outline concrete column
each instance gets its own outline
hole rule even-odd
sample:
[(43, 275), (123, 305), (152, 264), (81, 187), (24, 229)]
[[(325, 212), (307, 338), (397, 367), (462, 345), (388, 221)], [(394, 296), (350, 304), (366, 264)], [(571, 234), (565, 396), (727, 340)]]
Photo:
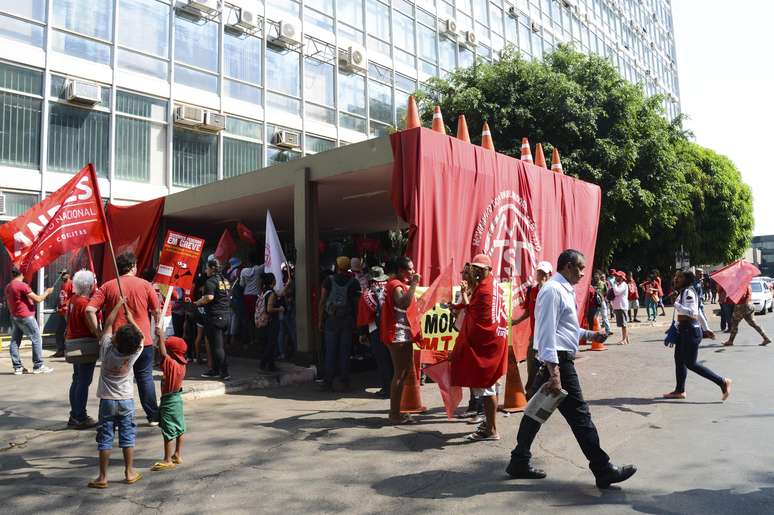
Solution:
[(294, 186), (294, 243), (296, 251), (296, 325), (298, 345), (298, 351), (310, 357), (319, 351), (320, 336), (313, 318), (313, 302), (317, 301), (313, 293), (319, 291), (319, 229), (317, 221), (318, 207), (317, 184), (310, 181), (310, 169), (306, 168), (296, 172), (296, 178)]

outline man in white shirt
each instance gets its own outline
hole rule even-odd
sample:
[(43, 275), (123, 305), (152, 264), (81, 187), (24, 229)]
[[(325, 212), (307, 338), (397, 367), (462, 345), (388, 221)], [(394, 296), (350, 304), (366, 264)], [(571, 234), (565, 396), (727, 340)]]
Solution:
[(627, 322), (628, 318), (627, 314), (629, 306), (628, 297), (629, 289), (625, 272), (619, 271), (613, 272), (614, 280), (612, 287), (615, 296), (612, 301), (612, 305), (617, 327), (621, 328), (622, 334), (620, 345), (629, 345)]
[[(625, 481), (637, 471), (636, 467), (629, 465), (619, 468), (612, 464), (608, 455), (601, 449), (598, 434), (591, 417), (588, 405), (583, 398), (581, 387), (574, 365), (575, 355), (578, 351), (579, 339), (590, 339), (602, 342), (606, 337), (603, 333), (583, 330), (579, 327), (574, 287), (584, 276), (585, 258), (579, 251), (569, 249), (562, 252), (558, 259), (556, 275), (543, 287), (538, 295), (536, 309), (535, 343), (538, 348), (538, 359), (543, 363), (533, 386), (535, 392), (544, 387), (552, 394), (557, 394), (564, 388), (568, 394), (558, 406), (559, 411), (569, 424), (584, 454), (588, 460), (598, 488), (608, 488), (611, 484)], [(513, 479), (544, 479), (546, 475), (544, 471), (532, 467), (530, 447), (541, 426), (535, 419), (525, 416), (521, 421), (517, 437), (517, 445), (511, 454), (511, 459), (506, 471)]]

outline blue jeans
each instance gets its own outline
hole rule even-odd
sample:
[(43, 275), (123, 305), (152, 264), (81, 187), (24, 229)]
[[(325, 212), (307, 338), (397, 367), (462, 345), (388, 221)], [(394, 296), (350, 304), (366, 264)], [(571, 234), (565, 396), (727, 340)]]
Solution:
[(687, 376), (687, 371), (690, 370), (704, 378), (718, 385), (721, 389), (725, 389), (725, 382), (723, 378), (705, 366), (697, 362), (698, 358), (698, 352), (702, 337), (702, 331), (698, 323), (686, 322), (678, 322), (679, 340), (675, 347), (674, 356), (676, 375), (676, 386), (675, 391), (681, 393), (685, 393), (685, 384)]
[(81, 422), (85, 420), (87, 416), (87, 405), (89, 388), (92, 381), (96, 363), (73, 364), (73, 371), (72, 382), (69, 391), (69, 400), (71, 408), (70, 417), (76, 421)]
[(153, 361), (154, 351), (153, 346), (145, 346), (142, 352), (133, 367), (135, 379), (142, 407), (149, 421), (158, 420), (158, 407), (155, 388), (152, 375), (153, 369)]
[(29, 337), (32, 343), (32, 356), (34, 369), (37, 369), (43, 366), (42, 351), (42, 340), (39, 327), (35, 318), (31, 316), (23, 318), (12, 317), (12, 325), (13, 329), (10, 344), (10, 353), (13, 366), (14, 369), (22, 369), (22, 364), (19, 352), (19, 348), (23, 335)]
[[(296, 336), (295, 315), (288, 312), (279, 321), (278, 352), (287, 358), (296, 351), (297, 340)], [(290, 340), (287, 349), (285, 345), (286, 337)]]
[(113, 446), (114, 435), (114, 431), (118, 429), (119, 435), (119, 444), (120, 448), (131, 448), (135, 446), (136, 429), (136, 425), (134, 421), (134, 399), (117, 400), (101, 399), (99, 409), (99, 420), (97, 426), (96, 440), (99, 451), (111, 450)]
[(611, 333), (611, 327), (609, 321), (609, 310), (606, 302), (604, 300), (599, 312), (600, 316), (600, 321), (603, 328), (605, 329), (606, 333)]
[(325, 342), (325, 383), (330, 384), (332, 383), (338, 369), (339, 375), (345, 383), (349, 381), (349, 359), (352, 347), (353, 329), (349, 327), (331, 329), (327, 327), (324, 334)]
[(646, 299), (646, 308), (647, 316), (649, 321), (655, 321), (657, 316), (657, 302), (650, 298)]

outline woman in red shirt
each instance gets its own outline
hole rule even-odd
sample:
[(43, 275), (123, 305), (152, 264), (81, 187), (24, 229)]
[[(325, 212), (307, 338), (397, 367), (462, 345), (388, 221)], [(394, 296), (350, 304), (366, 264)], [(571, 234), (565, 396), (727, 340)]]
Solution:
[[(82, 270), (76, 273), (72, 279), (73, 289), (73, 294), (69, 301), (67, 308), (67, 326), (66, 341), (85, 338), (96, 338), (89, 328), (86, 318), (86, 310), (95, 286), (96, 279), (93, 273), (87, 270)], [(96, 363), (96, 355), (94, 361), (85, 363), (73, 363), (73, 377), (69, 392), (69, 399), (71, 408), (68, 427), (75, 429), (84, 429), (96, 426), (96, 421), (87, 415), (87, 404), (89, 388), (92, 381)]]
[(385, 299), (380, 322), (380, 336), (383, 343), (388, 346), (393, 363), (394, 373), (390, 390), (390, 407), (389, 420), (396, 424), (404, 424), (412, 422), (408, 415), (400, 413), (400, 404), (404, 386), (409, 373), (413, 373), (413, 343), (419, 340), (420, 333), (415, 291), (421, 277), (414, 271), (414, 265), (410, 258), (403, 256), (396, 258), (390, 263), (389, 276), (385, 291)]

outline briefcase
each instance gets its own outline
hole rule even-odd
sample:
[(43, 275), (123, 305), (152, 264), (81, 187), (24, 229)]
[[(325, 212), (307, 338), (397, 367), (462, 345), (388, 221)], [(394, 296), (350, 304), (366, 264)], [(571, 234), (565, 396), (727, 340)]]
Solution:
[(84, 338), (70, 339), (65, 341), (65, 356), (66, 362), (75, 364), (94, 363), (99, 359), (99, 342), (97, 338), (92, 337)]

